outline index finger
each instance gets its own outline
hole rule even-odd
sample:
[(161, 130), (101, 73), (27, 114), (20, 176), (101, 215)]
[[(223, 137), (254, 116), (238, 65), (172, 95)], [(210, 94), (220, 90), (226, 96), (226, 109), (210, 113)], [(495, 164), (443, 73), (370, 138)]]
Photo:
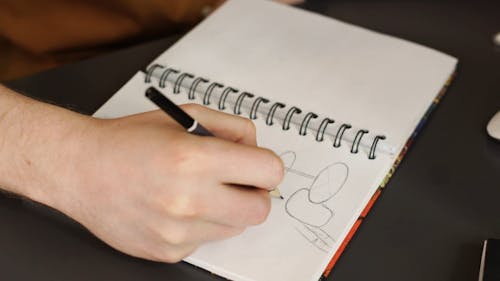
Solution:
[(229, 114), (211, 109), (197, 104), (186, 104), (181, 107), (192, 117), (218, 137), (234, 142), (256, 146), (256, 128), (252, 121), (246, 118)]
[(239, 144), (216, 138), (207, 138), (203, 146), (206, 157), (213, 160), (207, 162), (211, 163), (210, 169), (216, 179), (222, 183), (249, 186), (253, 186), (273, 191), (282, 180), (284, 175), (284, 166), (282, 160), (271, 150), (254, 146)]

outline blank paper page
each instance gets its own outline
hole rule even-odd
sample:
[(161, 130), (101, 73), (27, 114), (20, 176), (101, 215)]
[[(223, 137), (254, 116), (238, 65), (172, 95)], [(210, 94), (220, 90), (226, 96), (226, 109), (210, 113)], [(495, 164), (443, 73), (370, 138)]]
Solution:
[(423, 46), (305, 11), (268, 1), (233, 0), (228, 2), (153, 62), (177, 68), (262, 96), (310, 111), (327, 114), (333, 119), (351, 124), (356, 127), (369, 129), (373, 133), (384, 134), (389, 142), (400, 148), (413, 130), (433, 99), (453, 72), (457, 60), (450, 56)]

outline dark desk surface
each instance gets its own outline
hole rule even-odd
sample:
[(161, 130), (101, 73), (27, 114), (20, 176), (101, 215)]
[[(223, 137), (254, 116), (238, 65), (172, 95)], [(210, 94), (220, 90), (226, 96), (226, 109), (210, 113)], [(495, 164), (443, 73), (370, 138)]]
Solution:
[[(421, 43), (456, 56), (460, 59), (458, 75), (447, 95), (432, 116), (379, 200), (340, 260), (329, 280), (451, 280), (456, 281), (477, 280), (482, 240), (489, 237), (500, 237), (500, 144), (487, 137), (485, 127), (489, 119), (500, 107), (500, 48), (495, 48), (491, 42), (492, 35), (500, 30), (500, 6), (498, 2), (405, 0), (399, 1), (320, 1), (308, 0), (304, 7), (356, 24)], [(130, 258), (113, 250), (73, 223), (49, 212), (16, 199), (0, 196), (0, 280), (220, 280), (214, 276), (186, 264), (167, 265)], [(90, 114), (137, 71), (170, 45), (176, 39), (164, 39), (87, 61), (67, 66), (9, 83), (11, 87), (40, 98), (52, 101)]]

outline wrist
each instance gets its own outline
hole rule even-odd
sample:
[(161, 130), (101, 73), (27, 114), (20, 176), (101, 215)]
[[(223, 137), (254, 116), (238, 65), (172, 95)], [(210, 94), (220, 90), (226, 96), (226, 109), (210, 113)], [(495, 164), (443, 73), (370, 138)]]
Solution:
[(27, 105), (28, 99), (21, 98), (0, 85), (0, 104), (1, 102), (0, 112), (0, 187), (10, 192), (25, 196), (28, 196), (21, 188), (26, 177), (21, 176), (23, 168), (21, 159), (26, 151), (20, 151), (21, 146), (21, 137), (23, 134), (21, 123), (25, 117), (23, 113)]
[(80, 137), (91, 123), (91, 118), (58, 107), (33, 100), (16, 94), (4, 88), (0, 88), (0, 100), (2, 101), (0, 123), (0, 186), (6, 190), (50, 206), (55, 207), (61, 199), (63, 184), (62, 179), (71, 165), (71, 161), (78, 151), (78, 147), (81, 142)]

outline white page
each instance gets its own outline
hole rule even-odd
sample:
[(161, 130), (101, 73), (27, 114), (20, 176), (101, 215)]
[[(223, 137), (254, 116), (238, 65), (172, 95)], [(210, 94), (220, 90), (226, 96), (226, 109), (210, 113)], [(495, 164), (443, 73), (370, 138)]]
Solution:
[(176, 68), (262, 96), (317, 112), (327, 114), (333, 119), (367, 129), (374, 133), (386, 135), (387, 141), (401, 149), (409, 135), (413, 130), (433, 99), (448, 79), (457, 62), (455, 58), (425, 47), (308, 12), (269, 1), (253, 0), (233, 0), (228, 2), (153, 62)]
[[(453, 71), (456, 63), (454, 58), (424, 47), (330, 19), (270, 2), (257, 0), (231, 0), (186, 36), (153, 62), (195, 74), (245, 91), (293, 106), (334, 118), (336, 127), (345, 122), (357, 127), (369, 129), (371, 136), (384, 133), (388, 142), (396, 145), (396, 152), (400, 150), (435, 97)], [(351, 227), (391, 167), (397, 155), (377, 154), (376, 160), (367, 160), (367, 149), (357, 154), (350, 153), (350, 146), (345, 143), (339, 148), (332, 148), (332, 137), (316, 143), (313, 136), (299, 136), (297, 126), (285, 132), (278, 125), (266, 126), (260, 115), (256, 122), (259, 145), (270, 148), (280, 155), (287, 152), (283, 157), (288, 164), (295, 155), (294, 172), (288, 172), (280, 189), (286, 200), (274, 200), (270, 216), (263, 225), (251, 228), (238, 237), (205, 245), (186, 260), (229, 279), (241, 280), (317, 280)], [(99, 117), (111, 118), (154, 109), (153, 105), (143, 97), (147, 85), (143, 82), (145, 74), (139, 73), (95, 114)], [(163, 92), (177, 103), (191, 102), (187, 97), (187, 89), (183, 89), (179, 95), (173, 95), (171, 82)], [(314, 184), (316, 175), (327, 167), (330, 174), (330, 184), (319, 188)], [(353, 138), (357, 130), (346, 131), (346, 137)], [(190, 85), (194, 79), (186, 78), (182, 86)], [(221, 91), (215, 90), (213, 100), (220, 98)], [(200, 91), (195, 101), (200, 103), (204, 91)], [(325, 203), (319, 203), (321, 198), (331, 196)], [(247, 106), (253, 104), (250, 98), (244, 102)], [(325, 171), (316, 181), (324, 180)], [(158, 80), (153, 78), (152, 84), (158, 85)], [(248, 116), (248, 110), (242, 113)]]

